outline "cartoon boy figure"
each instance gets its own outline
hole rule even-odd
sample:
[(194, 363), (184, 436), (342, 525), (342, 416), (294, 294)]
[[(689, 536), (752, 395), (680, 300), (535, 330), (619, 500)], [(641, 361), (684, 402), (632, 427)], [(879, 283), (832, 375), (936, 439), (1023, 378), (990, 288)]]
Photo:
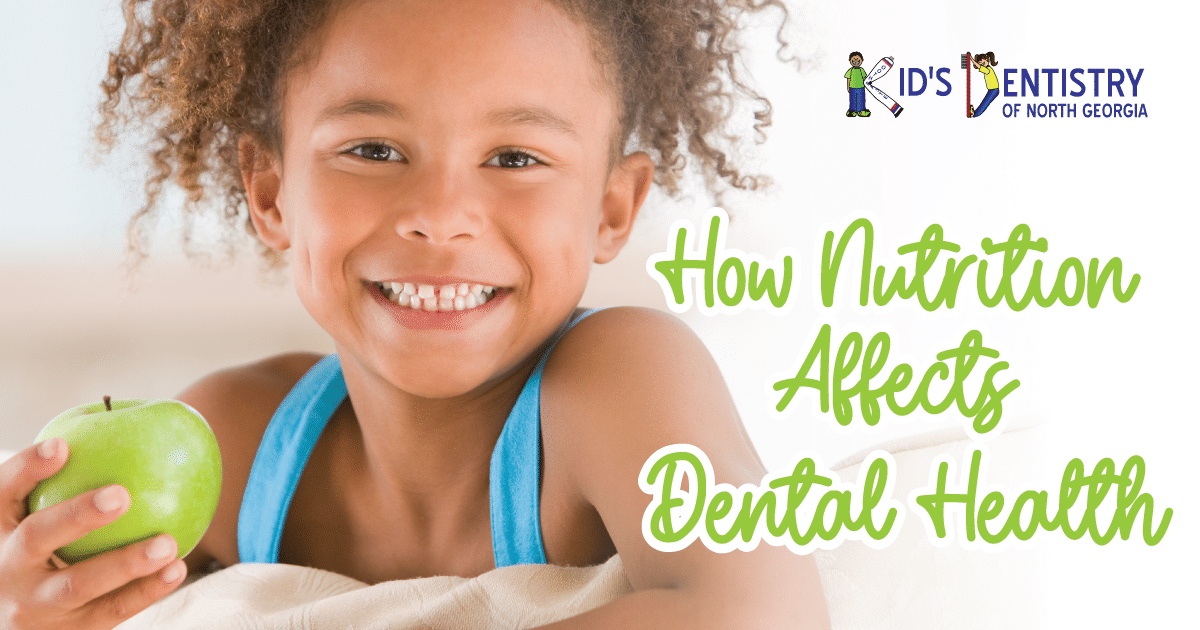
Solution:
[(849, 60), (851, 67), (844, 75), (847, 81), (847, 90), (849, 94), (849, 110), (845, 113), (847, 117), (861, 116), (865, 117), (870, 116), (870, 111), (865, 108), (865, 79), (867, 74), (861, 67), (863, 56), (861, 52), (856, 51), (849, 54)]

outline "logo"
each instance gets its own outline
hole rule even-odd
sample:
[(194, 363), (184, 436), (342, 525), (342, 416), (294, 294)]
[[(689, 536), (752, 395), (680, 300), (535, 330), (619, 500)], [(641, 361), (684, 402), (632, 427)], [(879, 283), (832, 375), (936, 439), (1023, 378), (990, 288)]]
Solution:
[[(998, 67), (996, 52), (972, 54), (968, 51), (959, 55), (960, 69), (966, 73), (961, 84), (954, 80), (950, 67), (920, 66), (896, 68), (899, 78), (898, 93), (899, 97), (950, 96), (957, 84), (965, 95), (965, 116), (976, 119), (991, 110), (999, 110), (1001, 118), (1085, 118), (1123, 119), (1148, 117), (1147, 105), (1138, 99), (1145, 68), (1069, 68), (1064, 64), (1038, 60), (1031, 62), (1034, 67)], [(904, 108), (881, 88), (880, 82), (895, 66), (894, 56), (882, 57), (869, 73), (861, 67), (865, 58), (861, 52), (856, 51), (849, 54), (850, 69), (844, 74), (849, 101), (846, 117), (870, 117), (865, 98), (867, 92), (897, 118)]]

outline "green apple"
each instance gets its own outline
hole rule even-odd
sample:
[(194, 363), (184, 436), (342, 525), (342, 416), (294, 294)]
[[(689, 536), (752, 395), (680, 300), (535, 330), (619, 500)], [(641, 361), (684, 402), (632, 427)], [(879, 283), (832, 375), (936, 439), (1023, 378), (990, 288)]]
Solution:
[(104, 401), (78, 406), (59, 415), (43, 428), (37, 441), (61, 436), (68, 444), (68, 461), (57, 474), (41, 482), (27, 498), (30, 514), (85, 492), (112, 484), (120, 484), (128, 490), (132, 501), (126, 513), (112, 522), (57, 550), (59, 557), (70, 564), (163, 533), (170, 533), (178, 543), (178, 557), (183, 557), (193, 549), (207, 529), (216, 511), (221, 486), (222, 468), (217, 441), (206, 421), (192, 407), (175, 400), (112, 400), (106, 395)]

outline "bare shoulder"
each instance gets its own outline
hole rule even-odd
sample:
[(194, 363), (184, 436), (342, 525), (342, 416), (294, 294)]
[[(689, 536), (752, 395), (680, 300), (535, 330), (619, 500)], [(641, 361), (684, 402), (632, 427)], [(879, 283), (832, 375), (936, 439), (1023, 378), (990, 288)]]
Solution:
[[(758, 461), (745, 434), (719, 368), (699, 337), (683, 322), (670, 314), (646, 308), (620, 307), (598, 311), (577, 324), (556, 347), (546, 366), (544, 390), (566, 413), (563, 417), (603, 417), (603, 422), (588, 426), (573, 420), (568, 423), (571, 431), (586, 431), (590, 439), (636, 440), (652, 450), (641, 455), (648, 457), (656, 449), (685, 437), (705, 444), (729, 446), (731, 438), (756, 465)], [(726, 470), (731, 475), (762, 474), (756, 470)]]
[(204, 567), (215, 560), (226, 567), (237, 562), (237, 520), (249, 472), (267, 424), (286, 395), (307, 370), (320, 359), (321, 355), (306, 353), (289, 353), (275, 356), (252, 363), (220, 370), (202, 378), (175, 397), (192, 406), (205, 418), (217, 439), (221, 454), (223, 469), (222, 490), (214, 520), (195, 550), (186, 559), (190, 573)]
[[(550, 458), (561, 458), (580, 494), (603, 512), (604, 502), (625, 503), (630, 490), (638, 494), (637, 476), (644, 462), (660, 448), (681, 443), (692, 444), (708, 454), (720, 481), (736, 484), (760, 481), (765, 471), (745, 431), (716, 362), (700, 340), (686, 324), (669, 314), (648, 309), (623, 307), (602, 310), (581, 321), (561, 340), (547, 363), (542, 388), (543, 434), (548, 470)], [(626, 477), (617, 487), (608, 473), (619, 472)], [(619, 533), (610, 531), (619, 550)]]
[(566, 384), (584, 395), (588, 387), (611, 392), (612, 386), (639, 389), (639, 377), (650, 376), (654, 385), (678, 376), (686, 380), (703, 379), (720, 381), (719, 370), (699, 338), (680, 320), (670, 314), (650, 309), (634, 307), (616, 307), (598, 311), (576, 324), (557, 346), (547, 364), (547, 376), (566, 377)]
[(559, 345), (554, 354), (554, 359), (570, 359), (580, 351), (587, 351), (589, 360), (607, 352), (635, 353), (640, 358), (651, 358), (651, 355), (677, 351), (698, 352), (707, 356), (707, 352), (699, 339), (687, 325), (673, 315), (653, 309), (637, 307), (613, 307), (597, 311), (577, 323)]

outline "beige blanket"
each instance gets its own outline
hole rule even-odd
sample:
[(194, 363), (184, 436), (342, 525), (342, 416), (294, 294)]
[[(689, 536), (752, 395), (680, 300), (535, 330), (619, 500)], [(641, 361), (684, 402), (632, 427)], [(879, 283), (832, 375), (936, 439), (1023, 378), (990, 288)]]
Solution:
[[(121, 630), (185, 630), (260, 629), (315, 630), (355, 628), (421, 629), (530, 628), (578, 615), (631, 592), (618, 556), (602, 566), (583, 568), (526, 565), (497, 569), (476, 578), (438, 577), (389, 582), (370, 586), (339, 574), (291, 565), (241, 564), (201, 577), (120, 626)], [(930, 544), (915, 516), (910, 513), (898, 539), (882, 551), (849, 541), (832, 551), (815, 552), (834, 628), (1004, 628), (1046, 625), (1046, 588), (1037, 577), (1054, 567), (1043, 562), (1047, 547), (991, 553), (951, 547), (939, 549)], [(1045, 477), (1035, 471), (1063, 463), (1042, 451), (1042, 430), (1009, 430), (989, 444), (993, 458), (988, 478), (1012, 484)], [(910, 490), (927, 482), (930, 460), (941, 452), (960, 458), (968, 442), (960, 431), (921, 435), (884, 446), (895, 457), (897, 480), (893, 496), (904, 501)], [(855, 479), (862, 457), (853, 457), (833, 468), (845, 479)]]
[(203, 578), (177, 591), (119, 627), (123, 630), (145, 629), (198, 630), (231, 629), (414, 629), (531, 628), (567, 618), (597, 607), (631, 591), (617, 556), (602, 566), (583, 568), (525, 565), (497, 569), (475, 578), (437, 577), (387, 582), (370, 586), (348, 577), (315, 569), (279, 564), (238, 564)]

